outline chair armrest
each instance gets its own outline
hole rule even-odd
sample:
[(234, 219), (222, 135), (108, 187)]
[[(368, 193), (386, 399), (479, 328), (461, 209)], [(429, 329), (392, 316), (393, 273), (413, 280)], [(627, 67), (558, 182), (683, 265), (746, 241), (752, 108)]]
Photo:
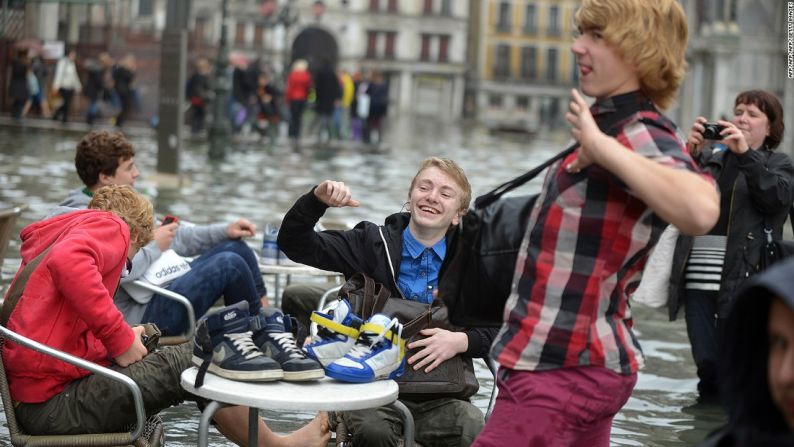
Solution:
[(490, 396), (489, 403), (485, 416), (485, 420), (487, 421), (492, 413), (496, 397), (498, 392), (496, 376), (498, 368), (498, 366), (494, 360), (490, 357), (484, 357), (483, 360), (486, 365), (493, 376), (493, 385)]
[[(318, 311), (322, 311), (329, 297), (335, 295), (340, 290), (342, 286), (340, 285), (327, 290), (321, 297), (317, 309)], [(315, 337), (317, 334), (317, 323), (311, 321), (309, 330), (312, 337)]]
[(188, 327), (185, 333), (175, 336), (160, 337), (160, 344), (167, 345), (174, 345), (183, 343), (192, 340), (195, 334), (196, 324), (195, 312), (191, 303), (185, 296), (141, 280), (137, 280), (132, 283), (138, 286), (142, 287), (166, 298), (176, 301), (181, 304), (186, 308), (188, 319)]
[(143, 432), (146, 419), (142, 394), (137, 384), (130, 378), (118, 372), (37, 342), (21, 335), (1, 325), (0, 326), (0, 333), (3, 337), (20, 345), (41, 353), (100, 375), (121, 383), (129, 389), (133, 397), (136, 415), (136, 423), (135, 430), (130, 433), (129, 444), (139, 438)]

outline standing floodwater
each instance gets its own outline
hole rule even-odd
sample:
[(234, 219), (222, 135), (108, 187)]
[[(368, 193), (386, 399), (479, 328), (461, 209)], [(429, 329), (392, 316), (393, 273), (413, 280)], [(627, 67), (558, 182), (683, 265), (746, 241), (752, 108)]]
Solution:
[[(477, 195), (535, 166), (566, 145), (567, 133), (540, 137), (495, 137), (483, 131), (424, 120), (396, 122), (389, 132), (388, 150), (379, 152), (348, 149), (304, 149), (300, 154), (281, 146), (269, 153), (256, 144), (238, 144), (223, 164), (212, 165), (207, 162), (206, 145), (188, 143), (181, 160), (184, 184), (180, 189), (158, 189), (155, 209), (158, 215), (171, 214), (200, 224), (246, 217), (257, 223), (261, 234), (265, 222), (278, 222), (297, 197), (324, 179), (342, 180), (349, 185), (355, 197), (361, 201), (360, 208), (329, 209), (325, 217), (353, 224), (365, 219), (380, 223), (384, 217), (401, 209), (406, 200), (408, 183), (420, 161), (430, 154), (453, 158), (464, 168)], [(666, 310), (638, 308), (634, 310), (636, 332), (646, 355), (646, 366), (641, 372), (632, 397), (615, 419), (612, 432), (612, 445), (649, 446), (693, 445), (701, 440), (723, 420), (716, 407), (696, 405), (696, 378), (683, 321), (668, 323)], [(17, 228), (43, 217), (49, 208), (61, 201), (70, 189), (80, 186), (73, 164), (74, 148), (81, 134), (22, 128), (0, 127), (0, 205), (26, 202), (29, 206)], [(195, 446), (199, 414), (193, 404), (183, 404), (164, 413), (169, 446)], [(140, 186), (146, 191), (156, 169), (156, 141), (154, 136), (131, 137), (137, 151), (136, 162), (143, 174)], [(313, 416), (305, 413), (267, 411), (262, 414), (275, 431), (287, 433)], [(0, 289), (4, 292), (19, 264), (19, 242), (12, 240), (2, 271)], [(477, 364), (482, 389), (473, 402), (484, 410), (493, 382), (486, 367)], [(0, 446), (10, 445), (4, 414), (0, 414)], [(538, 190), (541, 179), (515, 192), (524, 194)], [(232, 445), (216, 434), (210, 440), (211, 445)], [(258, 249), (262, 243), (261, 237), (256, 243)]]

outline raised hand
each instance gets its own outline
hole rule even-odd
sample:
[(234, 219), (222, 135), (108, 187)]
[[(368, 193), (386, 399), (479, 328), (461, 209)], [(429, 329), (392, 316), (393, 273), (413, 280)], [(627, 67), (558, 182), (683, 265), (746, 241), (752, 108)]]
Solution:
[(326, 180), (316, 187), (314, 191), (315, 196), (321, 201), (330, 207), (346, 207), (344, 206), (357, 207), (360, 205), (359, 201), (352, 199), (352, 194), (348, 187), (343, 182), (328, 180)]

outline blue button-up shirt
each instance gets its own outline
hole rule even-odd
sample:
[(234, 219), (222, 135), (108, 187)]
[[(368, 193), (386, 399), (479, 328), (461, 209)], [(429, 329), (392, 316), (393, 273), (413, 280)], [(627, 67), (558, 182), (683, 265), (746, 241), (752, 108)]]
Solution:
[(407, 226), (401, 235), (403, 244), (401, 262), (399, 268), (398, 285), (405, 298), (430, 304), (433, 299), (433, 293), (437, 288), (440, 269), (446, 253), (446, 239), (442, 238), (438, 243), (428, 248), (414, 238)]

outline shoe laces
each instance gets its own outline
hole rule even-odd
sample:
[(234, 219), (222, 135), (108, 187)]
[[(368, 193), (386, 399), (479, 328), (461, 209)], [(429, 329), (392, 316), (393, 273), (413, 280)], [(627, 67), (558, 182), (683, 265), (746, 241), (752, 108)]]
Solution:
[(233, 344), (247, 360), (249, 360), (264, 355), (258, 347), (253, 343), (252, 336), (252, 331), (247, 331), (249, 332), (226, 334), (224, 334), (225, 337), (232, 341)]
[(298, 359), (305, 358), (304, 352), (298, 348), (293, 334), (290, 332), (282, 332), (278, 333), (271, 333), (268, 335), (277, 342), (281, 349), (288, 353), (289, 357), (292, 359)]
[(402, 339), (402, 331), (403, 327), (397, 318), (393, 318), (381, 331), (376, 337), (373, 333), (362, 332), (359, 337), (356, 343), (347, 354), (355, 358), (360, 358), (370, 353), (372, 349), (379, 345), (384, 339), (385, 334), (392, 328), (396, 326), (398, 339)]

